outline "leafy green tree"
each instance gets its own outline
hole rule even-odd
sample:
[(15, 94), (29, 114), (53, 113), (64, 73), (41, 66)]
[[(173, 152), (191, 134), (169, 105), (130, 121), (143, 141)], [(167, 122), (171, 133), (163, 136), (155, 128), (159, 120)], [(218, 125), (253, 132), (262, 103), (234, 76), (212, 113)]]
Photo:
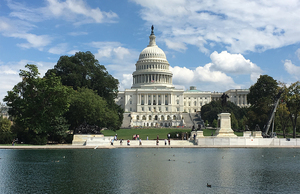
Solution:
[(296, 138), (296, 132), (298, 116), (300, 116), (300, 82), (298, 81), (296, 82), (291, 84), (288, 88), (286, 87), (284, 87), (285, 91), (283, 95), (283, 99), (286, 103), (287, 108), (290, 114), (289, 115), (293, 128), (293, 138)]
[(234, 113), (232, 111), (231, 116), (231, 126), (233, 130), (237, 130), (238, 128), (238, 120), (236, 118)]
[(87, 51), (88, 52), (78, 52), (72, 56), (61, 56), (56, 65), (46, 73), (46, 78), (49, 74), (53, 73), (61, 78), (62, 84), (68, 86), (72, 86), (74, 90), (84, 87), (97, 91), (98, 95), (106, 99), (108, 103), (112, 103), (117, 96), (118, 92), (118, 84), (119, 84), (118, 80), (108, 73), (105, 66), (99, 64), (99, 62), (91, 52)]
[(80, 88), (87, 88), (92, 90), (96, 92), (102, 99), (106, 101), (107, 105), (109, 108), (109, 112), (118, 113), (116, 118), (114, 113), (111, 117), (117, 120), (112, 123), (111, 119), (107, 120), (108, 125), (103, 127), (111, 128), (115, 130), (121, 126), (123, 119), (123, 115), (124, 111), (121, 107), (116, 104), (114, 100), (117, 96), (118, 92), (118, 87), (119, 81), (109, 74), (104, 66), (99, 64), (99, 62), (91, 52), (87, 51), (88, 52), (78, 52), (72, 56), (61, 56), (56, 65), (46, 73), (46, 77), (52, 73), (60, 77), (63, 85), (72, 86), (74, 90), (78, 90)]
[(68, 127), (66, 121), (58, 124), (66, 126), (57, 128), (57, 120), (62, 118), (64, 113), (68, 110), (69, 104), (69, 98), (68, 98), (70, 89), (62, 84), (59, 77), (57, 77), (53, 74), (49, 74), (46, 78), (40, 78), (37, 66), (28, 64), (24, 66), (30, 70), (20, 70), (19, 74), (22, 78), (22, 81), (15, 85), (12, 91), (8, 91), (8, 93), (4, 100), (10, 108), (9, 113), (12, 117), (17, 129), (19, 140), (34, 144), (36, 140), (44, 145), (47, 141), (47, 135), (50, 135), (54, 133), (62, 133), (57, 129), (65, 131)]
[(219, 127), (217, 125), (218, 123), (216, 119), (214, 119), (212, 123), (212, 127), (215, 128)]
[(278, 85), (276, 81), (271, 77), (267, 75), (261, 75), (260, 77), (255, 84), (250, 87), (250, 91), (248, 95), (247, 94), (247, 99), (248, 101), (251, 105), (248, 112), (248, 124), (251, 130), (255, 129), (257, 123), (262, 130), (264, 126), (267, 123), (272, 106), (274, 103), (275, 98), (278, 92)]
[(96, 92), (90, 89), (86, 88), (78, 88), (78, 90), (73, 93), (71, 99), (71, 104), (69, 110), (66, 115), (68, 120), (71, 125), (71, 130), (74, 130), (76, 134), (78, 131), (78, 127), (84, 123), (86, 123), (89, 125), (95, 125), (99, 127), (99, 129), (106, 128), (110, 129), (115, 130), (119, 129), (119, 118), (118, 112), (110, 107), (104, 98), (100, 97)]
[[(208, 121), (211, 125), (213, 121), (215, 118), (217, 121), (218, 117), (218, 113), (219, 115), (222, 111), (222, 107), (221, 102), (220, 100), (216, 101), (211, 101), (210, 103), (203, 106), (202, 105), (201, 112), (201, 118), (204, 120), (208, 120)], [(246, 110), (247, 109), (238, 107), (238, 106), (231, 102), (227, 102), (227, 110), (235, 115), (237, 120), (242, 119), (246, 112)]]
[(286, 103), (280, 103), (277, 108), (276, 115), (276, 125), (280, 126), (281, 129), (283, 133), (284, 138), (286, 138), (286, 134), (288, 131), (289, 127), (291, 124), (291, 122), (289, 116), (290, 114), (287, 107), (286, 108)]

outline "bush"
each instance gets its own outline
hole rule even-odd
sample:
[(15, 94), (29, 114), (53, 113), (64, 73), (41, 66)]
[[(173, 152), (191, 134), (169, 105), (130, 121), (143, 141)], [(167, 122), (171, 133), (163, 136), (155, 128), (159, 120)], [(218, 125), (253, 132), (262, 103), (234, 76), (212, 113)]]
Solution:
[(9, 132), (0, 132), (0, 144), (11, 144), (14, 138), (14, 134), (13, 134)]

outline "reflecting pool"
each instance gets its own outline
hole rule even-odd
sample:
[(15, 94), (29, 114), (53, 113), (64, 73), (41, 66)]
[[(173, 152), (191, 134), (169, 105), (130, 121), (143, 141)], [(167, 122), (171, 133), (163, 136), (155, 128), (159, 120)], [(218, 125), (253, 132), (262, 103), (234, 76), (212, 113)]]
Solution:
[[(65, 194), (86, 193), (299, 193), (300, 175), (300, 149), (282, 148), (165, 148), (120, 148), (118, 149), (94, 149), (30, 150), (0, 150), (0, 193), (61, 193)], [(207, 187), (207, 183), (211, 185), (211, 189)]]

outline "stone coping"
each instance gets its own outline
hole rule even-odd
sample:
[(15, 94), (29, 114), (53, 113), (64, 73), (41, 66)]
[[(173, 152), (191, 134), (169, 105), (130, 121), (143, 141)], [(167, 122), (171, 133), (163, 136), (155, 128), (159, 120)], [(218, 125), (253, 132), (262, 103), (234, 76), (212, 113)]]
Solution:
[(108, 145), (102, 146), (77, 146), (71, 145), (67, 144), (69, 145), (44, 145), (38, 146), (40, 145), (34, 146), (19, 146), (17, 145), (13, 146), (7, 145), (9, 146), (0, 146), (0, 149), (105, 149), (126, 148), (300, 148), (300, 146), (290, 145), (279, 145), (281, 146), (275, 145), (267, 145), (269, 146), (263, 145), (169, 145), (152, 145), (154, 146), (146, 145), (129, 145), (131, 146), (123, 145), (112, 145), (106, 146)]

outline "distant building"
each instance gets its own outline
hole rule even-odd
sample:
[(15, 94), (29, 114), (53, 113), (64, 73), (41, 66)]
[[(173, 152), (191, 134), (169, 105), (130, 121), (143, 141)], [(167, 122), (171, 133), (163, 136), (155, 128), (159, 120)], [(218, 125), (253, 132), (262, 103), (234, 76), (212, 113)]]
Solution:
[[(172, 73), (169, 69), (170, 66), (162, 49), (161, 49), (156, 45), (155, 38), (156, 38), (152, 28), (149, 45), (140, 53), (139, 58), (136, 64), (136, 71), (133, 72), (133, 84), (131, 89), (125, 89), (125, 91), (120, 91), (116, 100), (116, 103), (122, 107), (125, 112), (129, 113), (123, 121), (123, 127), (127, 127), (127, 125), (131, 127), (140, 126), (148, 127), (169, 126), (180, 126), (185, 124), (191, 115), (185, 113), (195, 113), (201, 111), (202, 106), (216, 100), (219, 100), (223, 92), (213, 92), (197, 90), (195, 86), (191, 86), (189, 90), (185, 91), (181, 89), (175, 89), (172, 83)], [(225, 92), (229, 97), (228, 100), (241, 107), (245, 107), (249, 106), (247, 99), (248, 90), (240, 89), (233, 89)], [(126, 118), (128, 120), (126, 125), (125, 122)]]

